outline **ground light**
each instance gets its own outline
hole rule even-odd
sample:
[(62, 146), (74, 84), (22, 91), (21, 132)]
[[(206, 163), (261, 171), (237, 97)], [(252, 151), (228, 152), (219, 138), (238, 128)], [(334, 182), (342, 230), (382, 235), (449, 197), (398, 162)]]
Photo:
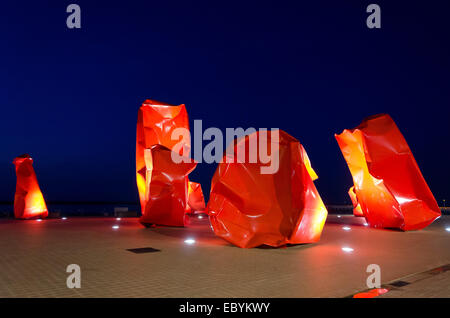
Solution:
[(447, 227), (446, 230), (448, 232), (450, 232), (450, 227)]
[(350, 231), (352, 229), (350, 227), (346, 226), (345, 225), (342, 229), (346, 231)]
[(120, 217), (115, 219), (118, 221), (122, 220), (121, 219)]
[(117, 225), (112, 226), (113, 229), (119, 229), (119, 226)]
[(354, 249), (349, 247), (342, 247), (342, 250), (345, 252), (349, 253), (354, 251)]
[(196, 242), (195, 239), (189, 238), (185, 240), (184, 243), (189, 244), (187, 245), (192, 245)]
[(67, 220), (67, 217), (62, 217), (62, 220)]

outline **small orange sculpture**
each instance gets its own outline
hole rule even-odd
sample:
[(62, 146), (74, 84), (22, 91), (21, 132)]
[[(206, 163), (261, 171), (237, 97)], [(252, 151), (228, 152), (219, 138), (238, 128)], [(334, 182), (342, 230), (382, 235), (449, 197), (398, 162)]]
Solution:
[(204, 211), (205, 209), (205, 202), (201, 186), (201, 184), (194, 182), (189, 182), (188, 185), (188, 207), (187, 212), (191, 213)]
[[(210, 197), (207, 208), (211, 223), (215, 234), (236, 245), (243, 248), (249, 248), (264, 245), (276, 247), (288, 244), (311, 243), (319, 240), (327, 215), (327, 211), (313, 183), (317, 176), (312, 169), (305, 150), (298, 140), (281, 130), (267, 132), (267, 138), (261, 139), (261, 131), (253, 133), (238, 140), (230, 147), (234, 148), (234, 156), (238, 153), (239, 149), (245, 149), (246, 163), (235, 159), (230, 163), (226, 154), (213, 176)], [(271, 174), (261, 174), (261, 167), (268, 166), (259, 158), (252, 163), (248, 158), (253, 157), (247, 147), (256, 141), (260, 145), (266, 142), (272, 153), (278, 147), (278, 171)], [(279, 136), (274, 139), (274, 133)]]
[[(137, 183), (141, 206), (142, 215), (140, 222), (147, 226), (152, 224), (176, 226), (183, 226), (184, 213), (201, 206), (199, 201), (198, 190), (191, 199), (189, 195), (189, 181), (187, 175), (195, 168), (196, 163), (188, 159), (188, 163), (173, 163), (170, 152), (174, 151), (181, 156), (186, 158), (190, 149), (190, 138), (173, 138), (172, 134), (178, 127), (189, 131), (189, 124), (188, 115), (184, 104), (176, 106), (163, 103), (153, 100), (146, 100), (139, 109), (137, 127), (136, 158), (136, 169)], [(193, 206), (188, 205), (188, 198), (193, 202)]]
[(353, 208), (354, 216), (359, 217), (363, 217), (364, 215), (362, 211), (361, 207), (357, 199), (356, 194), (354, 188), (354, 186), (353, 186), (349, 189), (348, 193), (352, 202), (353, 206)]
[(354, 186), (350, 188), (349, 194), (354, 206), (354, 215), (359, 216), (364, 216), (371, 227), (382, 228), (397, 228), (403, 230), (415, 230), (424, 228), (441, 215), (440, 210), (433, 195), (424, 179), (407, 143), (392, 118), (387, 113), (366, 118), (357, 128), (350, 130), (345, 130), (339, 135), (335, 136), (353, 177)]
[(17, 178), (16, 189), (14, 204), (14, 212), (15, 218), (21, 219), (44, 218), (48, 216), (48, 212), (45, 201), (41, 192), (33, 166), (33, 160), (27, 153), (14, 159), (13, 163), (15, 166), (16, 174)]
[(384, 288), (375, 288), (377, 289), (368, 290), (370, 291), (360, 293), (353, 295), (353, 298), (374, 298), (389, 292), (389, 290)]

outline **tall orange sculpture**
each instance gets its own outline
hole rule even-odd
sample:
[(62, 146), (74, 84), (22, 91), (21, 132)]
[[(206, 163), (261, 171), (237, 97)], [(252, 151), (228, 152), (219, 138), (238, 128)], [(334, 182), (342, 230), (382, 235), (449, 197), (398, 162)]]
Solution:
[[(137, 127), (136, 158), (136, 173), (138, 190), (140, 199), (142, 216), (139, 221), (146, 226), (153, 224), (175, 226), (183, 226), (184, 212), (192, 212), (192, 208), (188, 203), (190, 193), (188, 175), (195, 167), (196, 163), (188, 158), (187, 162), (176, 163), (172, 161), (171, 152), (175, 151), (182, 157), (188, 156), (190, 148), (190, 139), (179, 139), (173, 138), (172, 133), (178, 128), (189, 130), (188, 115), (184, 104), (176, 106), (152, 100), (146, 100), (139, 109)], [(195, 201), (194, 196), (191, 201)]]
[(33, 166), (33, 160), (27, 153), (14, 159), (13, 163), (15, 166), (16, 174), (17, 178), (16, 189), (14, 204), (14, 212), (15, 218), (21, 219), (40, 218), (44, 218), (48, 216), (48, 212), (46, 204), (39, 186)]
[(349, 191), (354, 207), (354, 214), (358, 216), (364, 216), (371, 227), (380, 228), (395, 228), (403, 230), (415, 230), (424, 228), (441, 215), (440, 210), (433, 195), (424, 179), (408, 145), (392, 118), (387, 113), (366, 118), (359, 126), (351, 130), (345, 130), (339, 135), (335, 136), (353, 177), (354, 185)]
[[(261, 131), (253, 133), (238, 140), (232, 146), (235, 155), (244, 148), (247, 160), (243, 162), (235, 159), (230, 163), (227, 154), (219, 165), (213, 177), (210, 198), (207, 209), (213, 229), (215, 234), (236, 245), (243, 248), (248, 248), (264, 245), (276, 247), (288, 244), (311, 243), (319, 240), (327, 215), (327, 211), (313, 182), (317, 177), (311, 166), (305, 150), (298, 140), (281, 130), (267, 132), (267, 138), (261, 138)], [(272, 153), (278, 147), (278, 169), (275, 173), (263, 174), (261, 168), (268, 165), (259, 158), (252, 163), (249, 159), (252, 155), (249, 146), (256, 141), (260, 146), (266, 142)], [(275, 139), (274, 134), (279, 135)]]

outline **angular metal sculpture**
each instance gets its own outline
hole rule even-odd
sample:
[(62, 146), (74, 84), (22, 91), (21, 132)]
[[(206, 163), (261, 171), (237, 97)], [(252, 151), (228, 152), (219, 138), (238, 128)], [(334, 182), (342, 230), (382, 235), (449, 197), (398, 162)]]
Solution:
[(151, 224), (173, 226), (184, 226), (184, 218), (187, 207), (188, 197), (188, 181), (187, 176), (196, 166), (195, 162), (174, 164), (171, 157), (173, 151), (161, 145), (155, 145), (145, 150), (146, 176), (146, 182), (145, 205), (140, 221), (143, 224), (147, 226)]
[(48, 212), (46, 204), (39, 186), (33, 166), (33, 160), (27, 153), (14, 159), (13, 163), (15, 166), (16, 174), (17, 178), (16, 189), (14, 204), (14, 214), (15, 218), (21, 219), (44, 218), (48, 216)]
[(424, 179), (407, 143), (392, 118), (387, 113), (366, 118), (359, 126), (351, 130), (345, 130), (339, 135), (335, 136), (353, 177), (354, 186), (350, 188), (349, 194), (354, 206), (354, 215), (359, 216), (364, 216), (371, 227), (380, 228), (395, 228), (403, 230), (415, 230), (425, 228), (441, 215), (440, 210), (433, 195)]
[(360, 205), (356, 196), (356, 195), (354, 187), (353, 185), (349, 190), (348, 193), (353, 205), (353, 210), (354, 216), (359, 217), (363, 217), (364, 215), (364, 213), (363, 213)]
[(259, 159), (252, 164), (250, 160), (229, 162), (226, 155), (218, 167), (213, 177), (210, 195), (207, 210), (215, 234), (236, 245), (243, 248), (249, 248), (264, 245), (276, 247), (288, 244), (311, 243), (319, 240), (327, 215), (327, 211), (313, 183), (317, 176), (312, 169), (305, 150), (298, 140), (283, 131), (277, 130), (278, 138), (273, 138), (274, 131), (267, 131), (267, 138), (260, 138), (261, 131), (253, 133), (238, 140), (229, 147), (234, 147), (234, 154), (238, 153), (239, 149), (246, 149), (246, 158), (252, 157), (247, 147), (257, 140), (259, 147), (265, 142), (272, 152), (278, 146), (278, 152), (279, 167), (277, 172), (272, 174), (262, 174), (260, 168), (267, 165)]
[[(190, 140), (182, 140), (180, 147), (180, 139), (172, 139), (172, 134), (177, 127), (189, 130), (189, 124), (187, 112), (184, 104), (176, 106), (167, 104), (152, 100), (146, 100), (139, 109), (137, 127), (136, 158), (136, 174), (142, 214), (140, 222), (146, 226), (153, 225), (183, 226), (184, 213), (192, 211), (192, 207), (188, 205), (189, 185), (188, 175), (196, 166), (195, 162), (188, 159), (189, 163), (173, 163), (171, 153), (177, 145), (177, 151), (180, 156), (188, 156), (190, 148)], [(200, 206), (198, 203), (195, 207)]]
[(192, 213), (205, 211), (205, 202), (202, 190), (201, 184), (194, 182), (189, 182), (188, 185), (188, 207), (187, 212)]

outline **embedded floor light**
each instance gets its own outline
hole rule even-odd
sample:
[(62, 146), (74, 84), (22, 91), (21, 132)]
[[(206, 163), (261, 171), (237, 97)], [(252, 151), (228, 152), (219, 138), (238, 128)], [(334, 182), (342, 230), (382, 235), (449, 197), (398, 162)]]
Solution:
[(67, 220), (67, 217), (62, 217), (62, 220)]
[(450, 227), (447, 227), (445, 230), (448, 232), (450, 232)]
[(345, 252), (349, 253), (354, 251), (354, 249), (349, 247), (342, 247), (342, 250)]
[(337, 215), (338, 218), (341, 218), (341, 215)]
[(187, 239), (183, 242), (189, 245), (191, 245), (195, 243), (196, 242), (195, 239), (189, 238)]
[(119, 226), (117, 225), (112, 226), (113, 229), (119, 229)]
[(119, 217), (115, 219), (118, 221), (120, 221), (122, 219)]
[(346, 231), (352, 230), (351, 229), (351, 228), (347, 226), (344, 226), (342, 229)]
[(38, 219), (35, 221), (40, 222), (42, 221), (42, 219)]

